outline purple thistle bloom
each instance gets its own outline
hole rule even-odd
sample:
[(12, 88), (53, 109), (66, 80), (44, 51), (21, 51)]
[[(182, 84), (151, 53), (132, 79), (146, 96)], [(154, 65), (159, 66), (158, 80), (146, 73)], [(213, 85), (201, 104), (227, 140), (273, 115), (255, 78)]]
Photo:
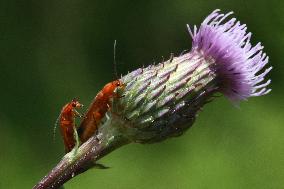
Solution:
[(193, 40), (192, 48), (190, 52), (178, 57), (172, 57), (167, 61), (141, 69), (141, 68), (134, 71), (121, 78), (122, 82), (127, 86), (122, 90), (117, 90), (125, 97), (118, 100), (114, 99), (114, 108), (119, 104), (117, 114), (120, 114), (122, 119), (127, 119), (127, 121), (123, 121), (123, 125), (130, 125), (123, 130), (124, 134), (130, 141), (144, 143), (160, 141), (173, 136), (179, 136), (186, 130), (192, 126), (199, 111), (205, 104), (213, 99), (216, 92), (221, 92), (233, 102), (238, 102), (246, 99), (252, 96), (260, 96), (269, 93), (271, 90), (266, 88), (271, 81), (264, 82), (265, 76), (271, 69), (271, 67), (262, 72), (261, 71), (268, 62), (268, 57), (262, 51), (263, 47), (259, 43), (253, 47), (250, 42), (251, 33), (246, 32), (246, 25), (241, 23), (234, 18), (226, 21), (226, 18), (233, 13), (224, 14), (220, 14), (219, 10), (215, 10), (204, 20), (199, 29), (199, 31), (195, 25), (193, 31), (188, 27)]
[(205, 19), (198, 30), (195, 25), (193, 31), (188, 27), (191, 36), (193, 40), (192, 47), (192, 51), (196, 51), (202, 54), (208, 59), (213, 58), (216, 64), (215, 68), (219, 78), (221, 90), (227, 97), (233, 101), (237, 101), (246, 99), (252, 96), (260, 96), (268, 93), (272, 90), (265, 88), (270, 84), (271, 80), (263, 83), (265, 75), (273, 68), (271, 67), (267, 68), (264, 72), (259, 73), (268, 62), (268, 56), (262, 52), (263, 46), (259, 43), (253, 47), (250, 42), (251, 37), (251, 33), (246, 31), (247, 29), (246, 24), (241, 24), (234, 17), (227, 21), (224, 20), (234, 12), (230, 12), (224, 15), (219, 13), (220, 10), (215, 10)]
[(259, 43), (253, 47), (250, 42), (251, 33), (246, 32), (246, 25), (241, 23), (234, 18), (226, 21), (227, 17), (233, 13), (224, 14), (220, 14), (219, 10), (215, 10), (204, 20), (199, 29), (195, 25), (193, 31), (188, 26), (189, 32), (193, 39), (192, 48), (190, 52), (177, 57), (172, 57), (168, 60), (155, 65), (151, 65), (146, 68), (140, 68), (122, 77), (121, 80), (127, 87), (116, 91), (124, 97), (119, 99), (113, 99), (113, 107), (116, 107), (115, 115), (120, 115), (118, 120), (111, 123), (118, 122), (123, 129), (119, 129), (123, 136), (132, 142), (146, 143), (157, 142), (173, 136), (179, 136), (192, 126), (200, 109), (214, 98), (214, 93), (221, 92), (235, 103), (253, 96), (260, 96), (268, 93), (272, 90), (266, 88), (272, 80), (264, 82), (266, 74), (273, 68), (270, 67), (261, 72), (264, 67), (268, 62), (268, 57), (262, 51), (263, 47)]

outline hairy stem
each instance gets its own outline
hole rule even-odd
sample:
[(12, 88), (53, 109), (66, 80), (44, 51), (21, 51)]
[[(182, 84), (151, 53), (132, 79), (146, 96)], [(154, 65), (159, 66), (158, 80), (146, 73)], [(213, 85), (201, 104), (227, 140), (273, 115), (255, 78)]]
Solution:
[(127, 143), (124, 139), (117, 140), (113, 143), (105, 143), (100, 140), (99, 141), (95, 135), (87, 141), (78, 149), (76, 154), (72, 154), (73, 151), (65, 155), (61, 161), (37, 184), (32, 189), (39, 189), (58, 188), (71, 179), (77, 175), (84, 172), (95, 165), (95, 162), (115, 149)]

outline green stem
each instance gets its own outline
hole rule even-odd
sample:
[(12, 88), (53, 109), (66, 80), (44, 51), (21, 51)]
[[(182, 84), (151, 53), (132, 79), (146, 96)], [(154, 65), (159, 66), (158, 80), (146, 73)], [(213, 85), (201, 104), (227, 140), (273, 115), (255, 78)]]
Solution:
[(75, 155), (73, 155), (74, 152), (72, 151), (64, 156), (64, 157), (45, 177), (37, 184), (32, 189), (41, 189), (54, 188), (58, 188), (71, 179), (77, 175), (84, 172), (90, 168), (95, 165), (95, 162), (112, 151), (123, 145), (129, 143), (125, 140), (121, 139), (111, 143), (105, 143), (97, 139), (96, 136), (93, 136), (80, 147)]

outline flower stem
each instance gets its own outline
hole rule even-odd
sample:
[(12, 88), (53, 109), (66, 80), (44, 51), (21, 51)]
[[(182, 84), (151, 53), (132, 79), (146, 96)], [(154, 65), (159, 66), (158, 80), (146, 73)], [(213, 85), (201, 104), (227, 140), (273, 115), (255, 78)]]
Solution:
[(65, 155), (61, 161), (37, 184), (32, 189), (36, 189), (58, 188), (71, 179), (77, 175), (84, 172), (90, 168), (96, 165), (96, 161), (109, 153), (115, 149), (123, 145), (129, 143), (125, 140), (121, 139), (116, 141), (112, 143), (105, 143), (100, 140), (98, 140), (96, 136), (93, 136), (80, 147), (75, 155), (72, 155), (73, 151)]

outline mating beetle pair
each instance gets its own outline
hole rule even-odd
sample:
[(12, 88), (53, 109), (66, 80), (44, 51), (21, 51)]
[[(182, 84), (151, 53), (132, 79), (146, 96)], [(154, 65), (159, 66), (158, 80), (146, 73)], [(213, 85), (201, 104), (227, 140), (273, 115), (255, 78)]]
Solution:
[[(78, 100), (74, 99), (63, 107), (60, 114), (59, 118), (59, 122), (61, 133), (64, 143), (66, 153), (70, 152), (75, 146), (78, 139), (76, 139), (77, 133), (78, 132), (79, 139), (82, 144), (89, 139), (93, 135), (94, 135), (97, 130), (102, 118), (104, 117), (106, 112), (111, 108), (110, 102), (112, 98), (119, 98), (115, 92), (116, 87), (124, 87), (123, 83), (119, 80), (115, 80), (105, 85), (101, 91), (97, 94), (87, 112), (84, 116), (77, 112), (76, 109), (82, 107)], [(75, 120), (76, 115), (77, 116), (84, 118), (78, 129), (76, 129)]]

